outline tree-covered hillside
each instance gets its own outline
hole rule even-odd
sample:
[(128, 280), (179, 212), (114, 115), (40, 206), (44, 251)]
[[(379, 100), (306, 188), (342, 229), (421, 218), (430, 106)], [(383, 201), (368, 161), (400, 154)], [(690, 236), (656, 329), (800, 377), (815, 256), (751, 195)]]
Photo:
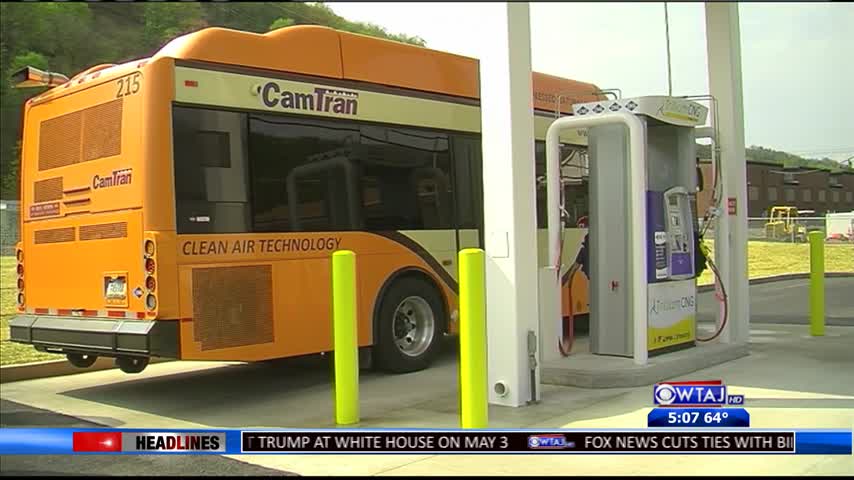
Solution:
[[(809, 159), (785, 152), (759, 146), (751, 146), (746, 148), (746, 156), (748, 161), (752, 161), (777, 164), (784, 168), (791, 168), (800, 167), (814, 169), (820, 169), (833, 171), (844, 170), (852, 170), (851, 167), (839, 163), (829, 158), (815, 159)], [(697, 154), (702, 159), (710, 159), (710, 146), (698, 144)]]
[(71, 76), (93, 65), (104, 63), (117, 63), (149, 56), (174, 37), (209, 26), (217, 26), (261, 33), (290, 25), (313, 24), (424, 46), (424, 39), (390, 33), (378, 25), (349, 21), (337, 15), (323, 3), (192, 3), (188, 2), (116, 3), (13, 3), (1, 2), (0, 7), (0, 199), (18, 199), (18, 176), (20, 128), (23, 102), (43, 89), (13, 89), (9, 82), (9, 76), (18, 69), (27, 65), (58, 72)]

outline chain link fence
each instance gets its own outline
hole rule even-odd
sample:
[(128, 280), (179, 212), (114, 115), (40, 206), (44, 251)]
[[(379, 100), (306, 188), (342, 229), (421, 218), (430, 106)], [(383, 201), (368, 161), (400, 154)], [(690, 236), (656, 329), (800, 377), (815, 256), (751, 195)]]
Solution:
[(824, 235), (826, 232), (826, 222), (824, 217), (799, 217), (786, 221), (777, 220), (771, 221), (769, 218), (762, 217), (758, 218), (748, 218), (748, 240), (778, 241), (792, 243), (800, 243), (807, 242), (808, 238), (808, 233), (814, 231), (820, 231)]
[[(854, 243), (854, 217), (853, 215), (849, 226), (848, 222), (836, 220), (832, 225), (826, 217), (799, 217), (786, 221), (776, 220), (772, 221), (767, 217), (748, 217), (748, 241), (766, 241), (790, 243), (807, 243), (809, 232), (821, 231), (826, 243)], [(710, 225), (705, 236), (708, 240), (714, 238), (714, 226)], [(702, 220), (699, 226), (702, 230)]]
[(14, 201), (0, 200), (0, 256), (15, 255), (15, 246), (19, 239), (19, 214), (20, 202)]

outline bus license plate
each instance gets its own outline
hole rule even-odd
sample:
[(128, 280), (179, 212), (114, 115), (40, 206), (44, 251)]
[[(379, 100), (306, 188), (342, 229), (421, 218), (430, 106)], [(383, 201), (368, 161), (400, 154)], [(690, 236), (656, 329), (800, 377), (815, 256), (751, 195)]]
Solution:
[(124, 277), (119, 277), (117, 278), (109, 279), (107, 283), (105, 297), (108, 299), (124, 300), (126, 297), (126, 282)]

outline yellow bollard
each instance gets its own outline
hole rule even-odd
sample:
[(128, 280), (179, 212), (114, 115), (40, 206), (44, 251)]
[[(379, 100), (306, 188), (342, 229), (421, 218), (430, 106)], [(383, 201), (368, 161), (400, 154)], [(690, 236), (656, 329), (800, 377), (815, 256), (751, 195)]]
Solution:
[(810, 256), (810, 336), (823, 336), (825, 324), (825, 303), (824, 280), (824, 234), (820, 231), (809, 232)]
[(488, 390), (486, 344), (487, 346), (485, 307), (485, 255), (483, 249), (464, 249), (459, 254), (459, 269), (460, 275), (459, 296), (460, 323), (459, 328), (460, 350), (460, 403), (462, 428), (488, 428)]
[(332, 303), (334, 354), (334, 383), (335, 417), (338, 426), (359, 423), (359, 371), (357, 327), (356, 275), (355, 252), (345, 250), (332, 253)]

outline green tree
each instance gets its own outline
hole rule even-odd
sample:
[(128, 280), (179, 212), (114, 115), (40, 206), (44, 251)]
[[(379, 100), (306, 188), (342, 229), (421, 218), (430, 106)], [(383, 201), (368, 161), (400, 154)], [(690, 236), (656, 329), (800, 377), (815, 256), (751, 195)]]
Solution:
[[(809, 168), (829, 170), (834, 171), (843, 170), (854, 171), (854, 168), (839, 163), (829, 158), (815, 159), (808, 159), (797, 155), (760, 146), (753, 145), (746, 148), (746, 157), (748, 161), (753, 161), (776, 164), (784, 168)], [(710, 159), (710, 149), (709, 145), (697, 144), (697, 155), (703, 159)]]
[(270, 26), (269, 29), (270, 31), (291, 26), (295, 24), (295, 20), (288, 18), (277, 18)]
[(181, 35), (203, 28), (207, 25), (204, 18), (200, 3), (185, 3), (146, 3), (143, 18), (144, 22), (143, 35), (146, 46), (151, 49), (159, 48), (172, 39)]
[(17, 55), (13, 60), (9, 68), (10, 73), (13, 73), (25, 67), (30, 66), (43, 70), (49, 69), (48, 59), (41, 53), (30, 51)]

